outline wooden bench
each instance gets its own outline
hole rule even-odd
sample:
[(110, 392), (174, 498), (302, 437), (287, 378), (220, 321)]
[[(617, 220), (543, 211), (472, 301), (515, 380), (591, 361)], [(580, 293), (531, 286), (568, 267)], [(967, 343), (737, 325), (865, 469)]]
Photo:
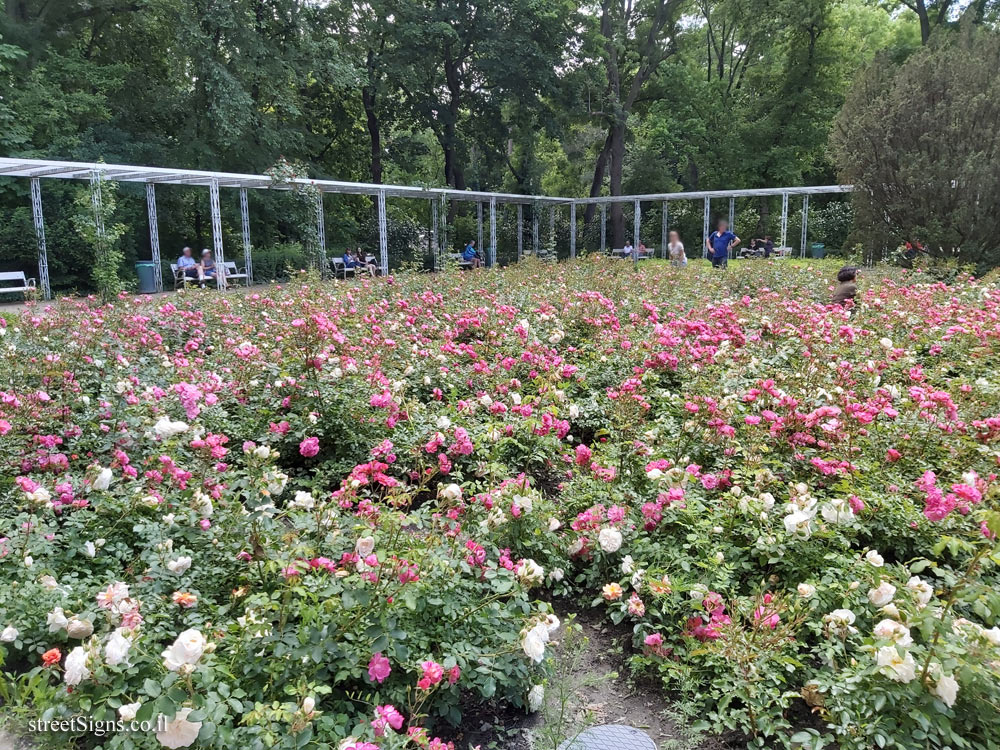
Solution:
[(20, 293), (27, 299), (29, 292), (33, 294), (36, 290), (36, 280), (33, 278), (27, 278), (24, 272), (18, 271), (12, 272), (0, 272), (0, 294), (9, 294)]
[(465, 259), (461, 253), (449, 253), (448, 256), (450, 260), (457, 264), (460, 268), (471, 269), (473, 265), (471, 261)]

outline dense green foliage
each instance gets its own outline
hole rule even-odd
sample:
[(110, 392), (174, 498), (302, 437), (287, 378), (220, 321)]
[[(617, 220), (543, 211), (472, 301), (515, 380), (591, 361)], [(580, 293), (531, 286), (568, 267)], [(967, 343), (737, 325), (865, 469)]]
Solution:
[[(574, 195), (831, 183), (839, 178), (827, 148), (831, 127), (851, 84), (881, 51), (877, 69), (907, 59), (926, 38), (950, 34), (961, 12), (985, 26), (995, 26), (996, 2), (985, 0), (899, 2), (895, 0), (640, 0), (636, 2), (548, 0), (380, 0), (336, 4), (309, 0), (8, 0), (0, 14), (0, 154), (262, 173), (284, 158), (319, 177)], [(48, 180), (43, 189), (54, 288), (94, 289), (88, 262), (94, 248), (75, 231), (73, 203), (87, 186)], [(165, 185), (157, 189), (164, 260), (186, 245), (199, 248), (211, 245), (207, 190)], [(253, 247), (278, 256), (287, 245), (311, 246), (293, 196), (256, 191), (251, 196)], [(26, 180), (0, 180), (0, 267), (34, 269), (35, 250)], [(327, 198), (327, 238), (332, 252), (359, 243), (371, 249), (371, 201), (364, 196)], [(117, 245), (127, 265), (150, 254), (142, 186), (123, 185), (113, 221), (127, 228)], [(394, 265), (420, 258), (418, 234), (430, 223), (427, 202), (392, 200), (390, 212)], [(747, 201), (737, 204), (737, 231), (743, 235), (778, 234), (777, 201)], [(676, 204), (670, 220), (690, 246), (701, 234), (701, 206)], [(474, 206), (452, 205), (448, 212), (450, 245), (464, 243), (474, 222)], [(225, 246), (240, 247), (240, 225), (235, 191), (222, 190)], [(617, 246), (631, 227), (631, 206), (610, 210), (609, 238)], [(648, 245), (659, 244), (659, 205), (643, 206)], [(818, 222), (812, 239), (839, 248), (846, 233)], [(511, 215), (501, 216), (501, 259), (515, 254)], [(595, 215), (582, 217), (580, 246), (594, 248), (599, 234)], [(566, 254), (567, 216), (558, 216), (556, 251)], [(788, 237), (797, 238), (797, 206), (793, 205)], [(813, 211), (826, 211), (826, 200), (815, 200)]]

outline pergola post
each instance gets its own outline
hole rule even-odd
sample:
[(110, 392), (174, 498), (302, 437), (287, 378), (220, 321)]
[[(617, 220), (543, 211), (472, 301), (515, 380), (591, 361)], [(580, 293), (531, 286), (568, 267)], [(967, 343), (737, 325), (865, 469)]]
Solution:
[(387, 227), (386, 204), (386, 194), (384, 189), (378, 191), (377, 198), (378, 227), (379, 235), (380, 266), (382, 275), (384, 276), (388, 275), (388, 246)]
[(780, 230), (780, 248), (786, 248), (788, 220), (789, 193), (782, 193), (782, 208)]
[(735, 197), (730, 197), (729, 201), (729, 205), (728, 222), (730, 229), (735, 232)]
[(482, 251), (483, 243), (483, 205), (481, 201), (477, 203), (477, 249)]
[(240, 192), (240, 201), (242, 234), (246, 280), (247, 287), (252, 286), (253, 280), (252, 253), (251, 248), (250, 225), (248, 199), (247, 189), (241, 187)]
[(707, 195), (704, 199), (703, 222), (703, 235), (702, 246), (703, 258), (708, 258), (708, 239), (710, 232), (710, 223), (711, 199)]
[(576, 203), (572, 202), (570, 205), (570, 258), (575, 260), (576, 256)]
[(318, 242), (320, 269), (321, 277), (325, 278), (328, 273), (328, 267), (326, 251), (326, 242), (325, 219), (323, 191), (318, 191), (316, 198), (317, 241)]
[(517, 259), (520, 263), (523, 255), (523, 204), (519, 203), (517, 205)]
[(600, 251), (603, 255), (606, 251), (607, 216), (607, 203), (601, 203), (600, 206), (601, 211), (600, 228)]
[(806, 257), (808, 225), (809, 195), (803, 195), (802, 204), (802, 214), (801, 237), (800, 252), (802, 258)]
[(667, 249), (668, 241), (669, 215), (668, 201), (662, 201), (661, 212), (661, 250), (663, 258), (668, 258), (668, 253)]
[(640, 245), (641, 223), (641, 204), (639, 200), (634, 200), (634, 210), (633, 244), (636, 249)]
[(226, 286), (224, 268), (224, 256), (218, 179), (212, 179), (209, 186), (210, 190), (210, 209), (212, 226), (213, 248), (216, 264), (219, 270), (216, 274), (217, 287), (223, 290)]
[(146, 196), (150, 238), (151, 256), (154, 266), (154, 284), (156, 292), (163, 292), (163, 285), (161, 255), (158, 230), (158, 219), (155, 192), (155, 184), (146, 182)]
[(94, 170), (91, 174), (90, 182), (91, 190), (91, 202), (94, 213), (95, 231), (98, 245), (103, 245), (105, 234), (105, 230), (103, 220), (103, 212), (102, 191), (101, 187), (102, 179), (100, 171)]
[(497, 241), (497, 206), (496, 197), (490, 198), (490, 254), (489, 252), (490, 266), (496, 267)]
[(51, 294), (46, 242), (41, 197), (40, 182), (39, 178), (32, 178), (30, 182), (31, 189), (32, 209), (38, 254), (39, 282), (45, 300), (51, 299)]
[(441, 242), (439, 252), (442, 259), (447, 252), (448, 242), (448, 222), (447, 203), (445, 194), (442, 194), (441, 199), (440, 209), (439, 213), (442, 219), (441, 234)]
[(440, 249), (438, 242), (438, 204), (435, 199), (431, 199), (430, 203), (431, 207), (431, 235), (430, 239), (432, 259), (432, 264), (433, 270), (438, 270)]
[(555, 244), (555, 228), (556, 210), (555, 206), (551, 206), (549, 213), (549, 240)]
[(536, 257), (539, 255), (539, 204), (535, 203), (532, 207), (532, 228), (533, 252)]

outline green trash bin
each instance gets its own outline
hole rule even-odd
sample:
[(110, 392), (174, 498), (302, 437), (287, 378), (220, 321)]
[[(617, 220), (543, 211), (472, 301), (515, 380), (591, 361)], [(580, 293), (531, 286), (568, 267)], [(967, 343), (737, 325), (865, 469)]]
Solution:
[(811, 246), (811, 252), (812, 258), (817, 259), (821, 259), (825, 257), (825, 245), (821, 243), (813, 243)]
[(155, 263), (151, 261), (140, 261), (135, 264), (136, 273), (138, 278), (138, 291), (142, 294), (151, 294), (156, 292), (155, 273)]

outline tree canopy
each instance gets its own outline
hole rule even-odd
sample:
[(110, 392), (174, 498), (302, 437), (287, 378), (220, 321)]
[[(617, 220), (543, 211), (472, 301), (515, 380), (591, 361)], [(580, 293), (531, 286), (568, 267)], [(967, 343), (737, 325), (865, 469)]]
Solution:
[[(305, 165), (312, 176), (577, 196), (835, 182), (839, 174), (828, 144), (834, 122), (852, 82), (869, 69), (886, 75), (940, 33), (950, 35), (962, 12), (978, 25), (995, 27), (998, 3), (993, 0), (484, 0), (359, 0), (347, 3), (282, 0), (7, 0), (0, 21), (0, 153), (14, 155), (262, 173), (281, 158)], [(54, 286), (86, 288), (85, 260), (92, 254), (70, 221), (80, 185), (44, 184)], [(159, 192), (162, 245), (167, 256), (184, 245), (208, 245), (208, 201), (203, 191), (164, 187)], [(0, 266), (29, 268), (35, 251), (25, 181), (0, 180)], [(251, 197), (255, 246), (262, 251), (306, 243), (281, 197), (265, 193)], [(370, 202), (359, 196), (330, 201), (327, 236), (334, 247), (371, 241)], [(141, 189), (123, 185), (114, 218), (129, 229), (120, 240), (126, 261), (149, 256)], [(391, 223), (412, 238), (427, 221), (427, 206), (393, 201)], [(774, 206), (763, 200), (739, 203), (738, 210), (753, 232), (775, 232)], [(611, 242), (622, 242), (630, 222), (619, 204), (609, 212)], [(464, 208), (453, 206), (447, 216), (455, 243), (470, 223)], [(675, 221), (689, 236), (700, 233), (696, 209), (679, 208)], [(225, 205), (224, 230), (240, 235), (235, 205)], [(593, 234), (593, 213), (583, 216)]]

